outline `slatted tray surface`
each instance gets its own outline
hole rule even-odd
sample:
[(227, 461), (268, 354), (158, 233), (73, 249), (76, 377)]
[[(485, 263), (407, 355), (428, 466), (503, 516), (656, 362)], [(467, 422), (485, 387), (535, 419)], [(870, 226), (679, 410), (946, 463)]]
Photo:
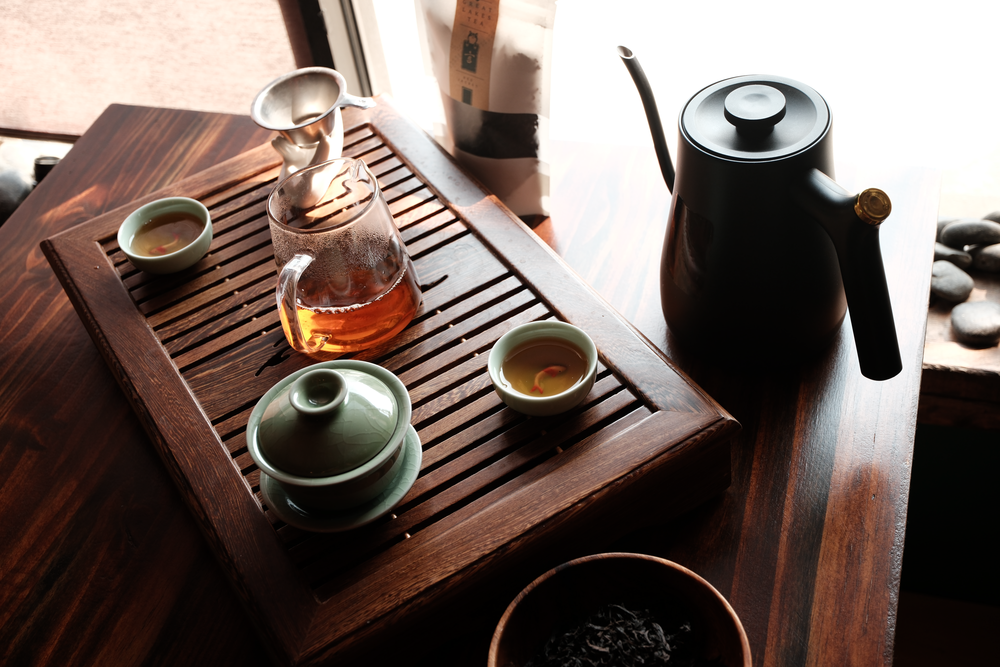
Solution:
[[(414, 425), (424, 450), (419, 479), (393, 513), (358, 530), (335, 534), (311, 533), (285, 524), (267, 508), (259, 492), (260, 473), (247, 452), (245, 429), (251, 410), (262, 395), (281, 378), (317, 361), (290, 349), (281, 330), (274, 294), (276, 275), (265, 208), (281, 165), (266, 145), (45, 242), (42, 248), (144, 424), (279, 663), (292, 664), (364, 656), (392, 622), (444, 606), (476, 590), (477, 583), (573, 534), (602, 531), (596, 517), (635, 501), (635, 493), (681, 472), (698, 483), (679, 506), (705, 499), (728, 485), (728, 436), (738, 427), (724, 411), (677, 372), (500, 205), (471, 182), (424, 136), (384, 103), (371, 112), (348, 113), (344, 154), (364, 159), (378, 179), (420, 278), (424, 301), (414, 321), (397, 337), (377, 348), (349, 356), (377, 363), (397, 374), (411, 394)], [(499, 337), (519, 323), (562, 318), (586, 328), (602, 354), (597, 383), (583, 405), (567, 415), (530, 419), (505, 407), (493, 391), (485, 365), (489, 349)], [(169, 194), (199, 198), (211, 212), (215, 236), (208, 256), (192, 269), (173, 276), (152, 276), (135, 270), (118, 248), (114, 233), (126, 215), (144, 202)], [(614, 538), (617, 529), (609, 525), (603, 535)]]
[[(345, 155), (364, 159), (378, 179), (420, 276), (424, 295), (422, 314), (405, 333), (379, 349), (348, 357), (376, 362), (397, 374), (411, 394), (414, 426), (426, 451), (421, 477), (403, 507), (371, 528), (347, 535), (328, 536), (300, 531), (267, 513), (289, 552), (321, 599), (329, 598), (345, 571), (374, 552), (380, 552), (537, 462), (579, 441), (596, 430), (621, 431), (651, 412), (602, 365), (584, 418), (552, 420), (553, 434), (536, 431), (524, 416), (503, 407), (485, 372), (488, 349), (505, 331), (517, 324), (556, 317), (545, 304), (488, 252), (455, 265), (447, 258), (453, 245), (470, 231), (391, 153), (369, 126), (359, 126), (345, 136)], [(259, 472), (248, 452), (244, 433), (252, 408), (271, 384), (271, 378), (256, 382), (248, 402), (243, 392), (214, 394), (208, 389), (236, 378), (259, 377), (267, 367), (280, 364), (283, 375), (317, 361), (292, 352), (281, 330), (274, 295), (276, 274), (264, 205), (279, 172), (276, 168), (206, 199), (219, 241), (201, 274), (164, 280), (135, 270), (112, 239), (102, 244), (137, 305), (196, 395), (208, 397), (201, 404), (253, 492), (259, 496)], [(445, 281), (463, 283), (460, 295), (442, 288)], [(503, 461), (516, 452), (516, 465)]]

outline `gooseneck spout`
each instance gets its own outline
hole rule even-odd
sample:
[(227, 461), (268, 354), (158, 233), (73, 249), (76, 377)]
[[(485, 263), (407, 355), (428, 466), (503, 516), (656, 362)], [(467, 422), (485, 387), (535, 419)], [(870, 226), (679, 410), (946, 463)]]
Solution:
[(836, 249), (862, 374), (872, 380), (886, 380), (898, 374), (903, 369), (879, 241), (879, 226), (891, 211), (891, 203), (883, 191), (871, 188), (854, 197), (822, 172), (812, 168), (795, 194), (799, 204), (825, 228)]
[(638, 90), (645, 112), (650, 129), (656, 154), (664, 179), (669, 191), (673, 192), (675, 173), (670, 154), (664, 134), (661, 121), (650, 85), (637, 59), (631, 50), (623, 46), (617, 46), (618, 53), (630, 74)]

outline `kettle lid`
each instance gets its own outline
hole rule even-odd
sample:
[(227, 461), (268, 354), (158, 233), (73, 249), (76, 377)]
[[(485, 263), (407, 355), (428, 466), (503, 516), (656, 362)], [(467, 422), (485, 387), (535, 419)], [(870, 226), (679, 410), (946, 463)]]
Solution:
[(689, 100), (681, 114), (680, 130), (686, 139), (708, 153), (738, 161), (768, 161), (788, 157), (808, 149), (827, 135), (831, 124), (831, 115), (826, 101), (811, 87), (787, 78), (762, 75), (750, 75), (727, 79), (708, 86)]

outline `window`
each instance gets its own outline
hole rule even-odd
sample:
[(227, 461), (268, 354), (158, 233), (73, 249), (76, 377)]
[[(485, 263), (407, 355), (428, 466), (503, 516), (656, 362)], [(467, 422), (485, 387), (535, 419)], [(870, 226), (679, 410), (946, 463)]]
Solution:
[[(980, 216), (1000, 207), (1000, 127), (993, 117), (1000, 106), (1000, 65), (993, 54), (994, 28), (1000, 18), (1000, 4), (963, 0), (914, 7), (891, 0), (842, 0), (834, 5), (785, 0), (694, 2), (664, 2), (660, 0), (560, 0), (554, 30), (550, 138), (556, 140), (649, 145), (642, 107), (614, 48), (621, 43), (631, 49), (641, 61), (655, 92), (665, 127), (673, 129), (682, 104), (703, 86), (730, 76), (759, 72), (790, 77), (812, 86), (826, 98), (833, 112), (837, 163), (844, 165), (921, 165), (943, 170), (942, 213)], [(398, 106), (430, 132), (441, 119), (437, 89), (424, 58), (413, 0), (322, 0), (325, 15), (342, 2), (353, 10), (374, 92), (391, 92)]]

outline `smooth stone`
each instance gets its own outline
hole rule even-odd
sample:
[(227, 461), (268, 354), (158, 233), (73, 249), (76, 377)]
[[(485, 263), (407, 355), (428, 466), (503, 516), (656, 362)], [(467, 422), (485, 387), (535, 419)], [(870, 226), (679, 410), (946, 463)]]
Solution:
[(1000, 223), (989, 220), (966, 220), (962, 219), (948, 224), (941, 233), (940, 241), (944, 244), (953, 248), (963, 248), (969, 245), (988, 245), (1000, 242)]
[(965, 301), (971, 293), (974, 286), (972, 277), (947, 260), (938, 260), (933, 263), (932, 271), (931, 288), (932, 293), (950, 302), (959, 303)]
[(965, 222), (969, 223), (976, 222), (980, 222), (981, 218), (963, 217), (957, 217), (939, 216), (937, 224), (937, 229), (936, 242), (942, 242), (942, 237), (944, 229), (953, 223), (960, 222)]
[(942, 233), (945, 227), (950, 224), (959, 220), (958, 218), (950, 217), (938, 217), (937, 228), (936, 240), (940, 242)]
[(934, 261), (942, 260), (947, 261), (964, 270), (969, 268), (973, 263), (973, 258), (971, 254), (962, 250), (952, 248), (937, 241), (935, 244)]
[(990, 272), (1000, 272), (1000, 243), (984, 246), (980, 246), (970, 249), (970, 256), (972, 260), (972, 268), (983, 271)]
[(1000, 211), (995, 211), (983, 217), (983, 219), (992, 221), (1000, 223)]
[(978, 347), (988, 347), (996, 345), (1000, 340), (1000, 303), (988, 301), (977, 301), (958, 304), (952, 309), (951, 316), (952, 329), (955, 336), (959, 341), (968, 345)]

